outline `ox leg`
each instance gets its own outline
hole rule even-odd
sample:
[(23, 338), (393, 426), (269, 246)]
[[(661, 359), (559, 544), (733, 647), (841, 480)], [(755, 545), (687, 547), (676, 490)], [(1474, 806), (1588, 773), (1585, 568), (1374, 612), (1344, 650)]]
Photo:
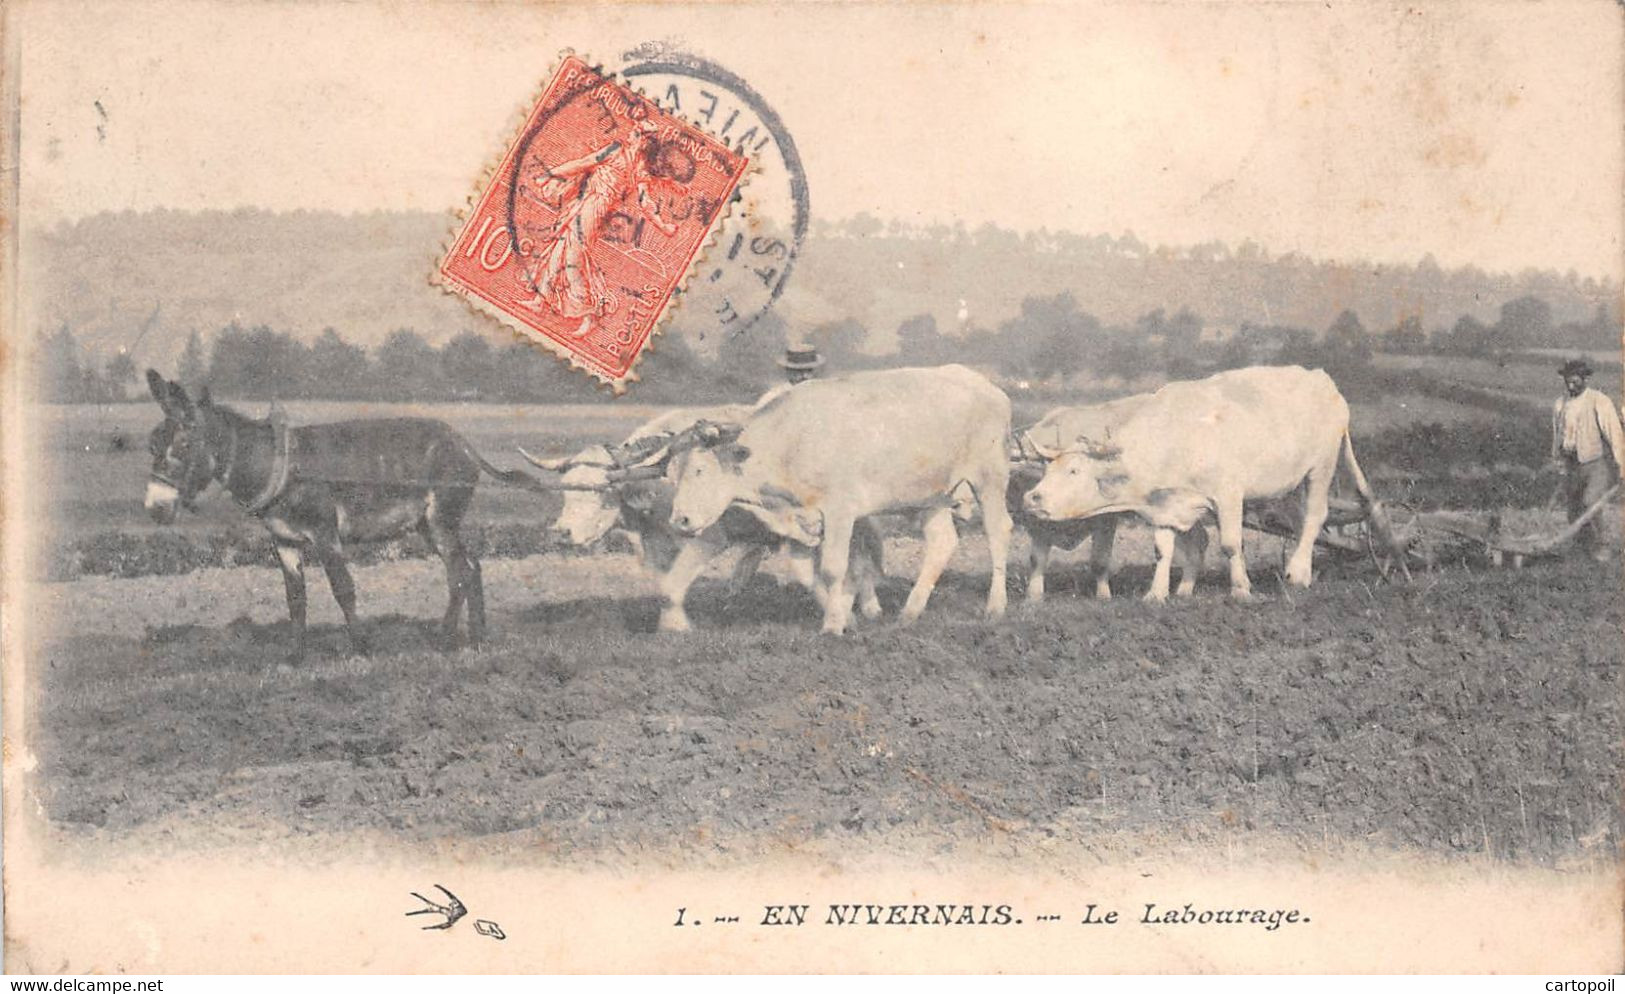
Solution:
[[(883, 554), (880, 536), (866, 520), (855, 523), (848, 568), (849, 585), (855, 593), (858, 607), (863, 616), (871, 620), (879, 618), (883, 612), (876, 591), (878, 581), (883, 575)], [(790, 563), (792, 577), (799, 584), (812, 592), (821, 611), (826, 610), (829, 602), (828, 591), (818, 576), (814, 550), (791, 542)]]
[(1031, 534), (1026, 600), (1030, 604), (1037, 604), (1043, 601), (1045, 593), (1046, 573), (1053, 547), (1047, 540)]
[(1243, 501), (1240, 495), (1233, 495), (1217, 501), (1217, 511), (1220, 546), (1229, 561), (1232, 597), (1245, 600), (1252, 596), (1242, 544), (1243, 518)]
[(1001, 618), (1006, 611), (1008, 595), (1007, 584), (1008, 553), (1013, 526), (1013, 521), (1002, 497), (1006, 489), (1007, 479), (1002, 477), (994, 481), (989, 481), (978, 492), (982, 508), (984, 528), (988, 544), (991, 569), (990, 583), (985, 608), (985, 615), (991, 619)]
[(1208, 543), (1207, 529), (1204, 525), (1198, 524), (1189, 531), (1178, 535), (1175, 541), (1175, 551), (1181, 573), (1180, 581), (1176, 593), (1179, 597), (1187, 597), (1192, 595), (1202, 568)]
[(367, 652), (367, 646), (360, 632), (356, 608), (356, 595), (354, 582), (341, 553), (338, 549), (329, 547), (321, 550), (321, 560), (332, 593), (344, 616), (347, 634), (352, 654), (363, 655)]
[(1097, 521), (1091, 540), (1091, 564), (1095, 580), (1095, 595), (1097, 599), (1106, 600), (1111, 598), (1110, 582), (1112, 577), (1114, 547), (1117, 522), (1114, 516), (1104, 516)]
[(298, 544), (277, 542), (275, 548), (284, 581), (289, 615), (293, 630), (294, 645), (290, 658), (296, 662), (304, 661), (306, 650), (306, 626), (307, 610), (306, 589), (303, 570), (303, 557), (301, 548)]
[(726, 545), (703, 536), (682, 543), (670, 567), (662, 576), (659, 584), (663, 602), (657, 630), (671, 632), (683, 632), (691, 629), (684, 605), (687, 593), (693, 582), (713, 559), (722, 552)]
[(854, 576), (856, 588), (858, 610), (864, 618), (872, 621), (881, 618), (883, 611), (876, 590), (875, 573), (867, 566), (861, 566)]
[(1304, 499), (1302, 528), (1297, 544), (1286, 567), (1286, 579), (1289, 584), (1302, 587), (1308, 587), (1312, 580), (1314, 546), (1329, 513), (1329, 492), (1335, 466), (1335, 462), (1331, 471), (1315, 471), (1310, 474)]
[(827, 593), (818, 578), (816, 551), (798, 543), (788, 543), (789, 569), (793, 581), (812, 593), (821, 611), (827, 603)]
[(1170, 528), (1155, 528), (1153, 535), (1157, 557), (1152, 582), (1144, 597), (1147, 602), (1162, 602), (1168, 599), (1172, 561), (1176, 545), (1176, 533)]
[(729, 584), (729, 595), (739, 594), (745, 590), (758, 571), (763, 560), (770, 550), (767, 545), (749, 545), (733, 569)]
[(923, 519), (924, 546), (920, 571), (900, 616), (902, 623), (911, 623), (921, 615), (940, 575), (959, 541), (950, 508), (942, 508), (926, 512)]
[(630, 547), (634, 556), (646, 562), (648, 553), (646, 551), (643, 537), (638, 531), (622, 528), (616, 528), (611, 530), (611, 534), (618, 534), (624, 538)]
[(828, 634), (842, 634), (849, 623), (852, 593), (847, 577), (851, 551), (851, 542), (854, 519), (850, 514), (836, 513), (825, 509), (824, 533), (819, 556), (819, 580), (827, 590), (822, 631)]
[(884, 574), (884, 552), (883, 539), (871, 520), (865, 519), (856, 523), (854, 527), (852, 557), (849, 571), (856, 589), (859, 611), (866, 619), (875, 620), (882, 616), (882, 609), (876, 593), (876, 585)]

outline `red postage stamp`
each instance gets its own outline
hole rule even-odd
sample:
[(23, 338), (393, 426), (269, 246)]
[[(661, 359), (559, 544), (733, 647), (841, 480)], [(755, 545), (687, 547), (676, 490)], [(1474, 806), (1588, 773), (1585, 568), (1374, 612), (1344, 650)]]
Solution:
[(720, 218), (725, 214), (749, 164), (746, 155), (662, 110), (651, 100), (571, 55), (565, 60), (490, 177), (438, 268), (438, 280), (473, 306), (572, 361), (620, 392), (633, 377), (634, 365)]

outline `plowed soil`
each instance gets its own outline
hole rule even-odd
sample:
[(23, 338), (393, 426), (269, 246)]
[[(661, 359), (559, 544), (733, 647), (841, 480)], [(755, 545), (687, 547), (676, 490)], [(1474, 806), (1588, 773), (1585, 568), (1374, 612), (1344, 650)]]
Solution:
[(995, 624), (979, 618), (987, 566), (975, 541), (964, 543), (919, 625), (895, 625), (911, 572), (912, 543), (892, 539), (882, 597), (889, 618), (839, 638), (819, 636), (812, 598), (768, 569), (736, 594), (721, 569), (698, 584), (690, 600), (694, 634), (656, 634), (653, 586), (629, 556), (533, 557), (485, 564), (493, 636), (484, 648), (441, 651), (433, 627), (446, 594), (438, 563), (406, 560), (356, 570), (371, 655), (350, 658), (320, 572), (310, 578), (314, 652), (303, 665), (287, 666), (281, 583), (270, 568), (205, 569), (178, 577), (90, 578), (44, 586), (45, 629), (60, 634), (34, 655), (36, 791), (46, 816), (67, 836), (87, 839), (204, 830), (229, 838), (368, 832), (417, 844), (473, 836), (553, 854), (611, 854), (658, 848), (716, 856), (789, 846), (904, 838), (926, 847), (1004, 840), (1018, 851), (1060, 840), (1079, 847), (1121, 831), (1200, 843), (1265, 835), (1315, 850), (1340, 843), (1546, 862), (1617, 846), (1620, 761), (1621, 578), (1618, 567), (1562, 560), (1519, 571), (1452, 570), (1388, 585), (1365, 562), (1326, 565), (1311, 590), (1283, 590), (1255, 556), (1257, 601), (1232, 602), (1215, 559), (1193, 599), (1158, 607), (1134, 599), (1149, 579), (1143, 564), (1123, 571), (1114, 601), (1092, 600), (1077, 556), (1057, 565), (1046, 604), (1021, 607), (1018, 569), (1010, 616)]

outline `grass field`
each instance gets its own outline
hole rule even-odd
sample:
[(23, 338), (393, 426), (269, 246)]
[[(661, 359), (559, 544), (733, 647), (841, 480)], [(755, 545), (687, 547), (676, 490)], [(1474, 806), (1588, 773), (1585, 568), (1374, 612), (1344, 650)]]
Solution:
[[(1500, 361), (1456, 356), (1427, 356), (1381, 355), (1374, 360), (1375, 368), (1385, 371), (1418, 372), (1444, 381), (1493, 391), (1546, 408), (1562, 393), (1563, 384), (1556, 371), (1562, 360), (1554, 357), (1547, 362), (1517, 361)], [(1620, 361), (1617, 353), (1611, 361), (1596, 359), (1591, 362), (1596, 371), (1590, 385), (1609, 395), (1618, 407), (1621, 398)]]

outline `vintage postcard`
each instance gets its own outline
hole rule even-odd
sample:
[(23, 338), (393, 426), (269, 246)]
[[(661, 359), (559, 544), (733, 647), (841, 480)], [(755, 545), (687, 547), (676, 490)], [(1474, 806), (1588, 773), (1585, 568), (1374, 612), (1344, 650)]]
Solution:
[(1625, 15), (1609, 2), (1396, 4), (203, 3), (20, 0), (3, 17), (3, 546), (5, 967), (15, 973), (756, 972), (1609, 972), (1621, 968), (1621, 325)]

